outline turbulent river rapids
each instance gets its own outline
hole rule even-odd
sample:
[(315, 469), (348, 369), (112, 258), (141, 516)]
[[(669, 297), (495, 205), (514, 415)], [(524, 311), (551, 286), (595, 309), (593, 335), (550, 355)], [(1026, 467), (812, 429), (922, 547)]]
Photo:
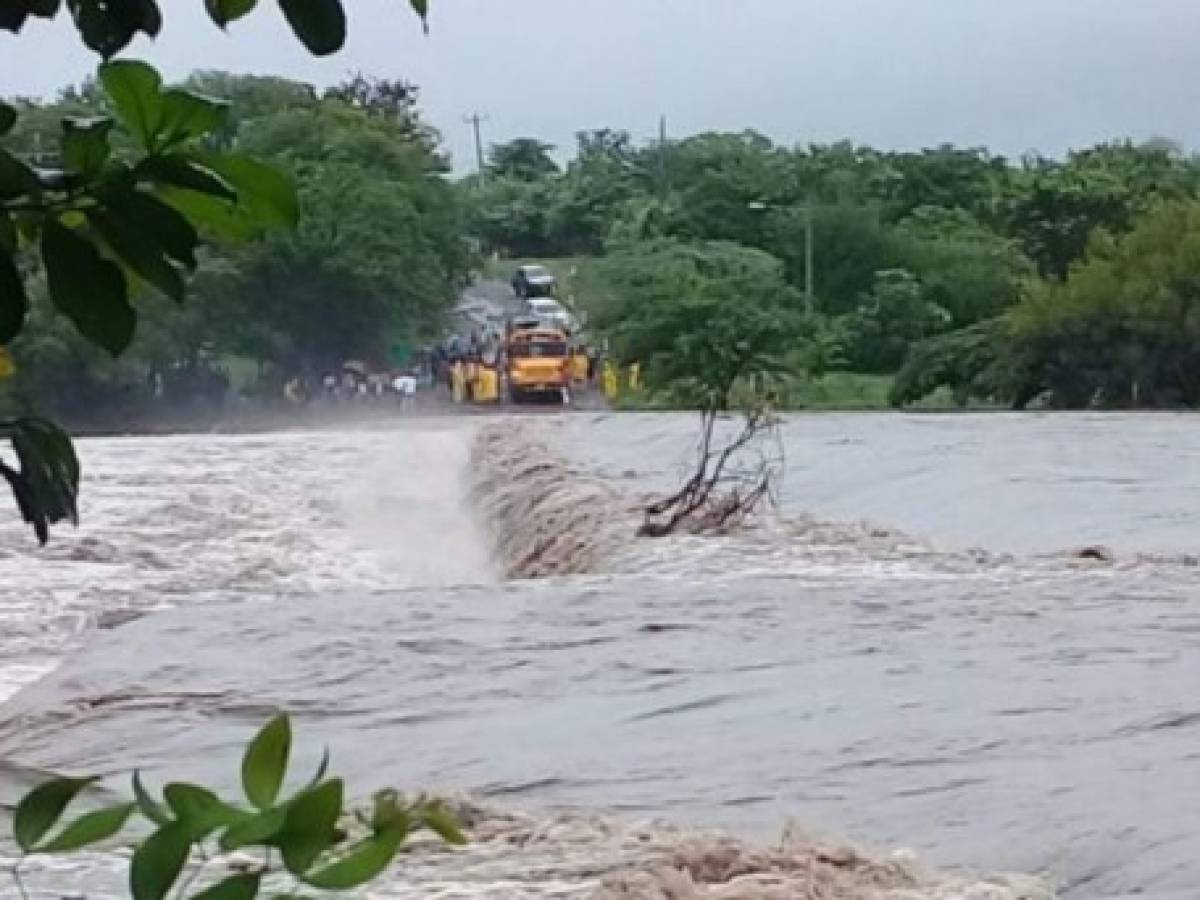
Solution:
[[(325, 745), (357, 794), (388, 785), (460, 796), (475, 838), (465, 851), (417, 850), (375, 892), (379, 897), (830, 898), (1193, 898), (1200, 895), (1200, 505), (1200, 420), (1184, 416), (798, 416), (782, 426), (786, 465), (778, 510), (750, 529), (719, 537), (635, 538), (631, 506), (643, 495), (675, 486), (690, 462), (698, 423), (691, 415), (574, 414), (504, 418), (448, 417), (248, 436), (207, 435), (83, 440), (83, 524), (39, 550), (8, 513), (0, 521), (0, 802), (9, 804), (44, 771), (103, 774), (120, 790), (134, 766), (156, 782), (176, 776), (233, 788), (242, 744), (274, 708), (294, 713), (301, 768), (314, 765)], [(119, 897), (125, 860), (120, 850), (43, 864), (27, 874), (33, 897)]]

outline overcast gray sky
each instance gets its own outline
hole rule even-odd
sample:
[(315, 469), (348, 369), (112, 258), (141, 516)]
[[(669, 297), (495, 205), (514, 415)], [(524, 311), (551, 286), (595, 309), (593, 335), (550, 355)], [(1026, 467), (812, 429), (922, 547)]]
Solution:
[[(640, 138), (654, 134), (661, 113), (675, 136), (708, 129), (756, 128), (785, 143), (848, 138), (886, 148), (914, 148), (948, 141), (1016, 154), (1034, 148), (1050, 154), (1116, 136), (1175, 138), (1189, 148), (1200, 146), (1200, 2), (1196, 0), (432, 0), (431, 33), (426, 38), (403, 0), (348, 0), (351, 33), (343, 53), (321, 61), (309, 57), (289, 33), (274, 3), (262, 0), (259, 11), (224, 34), (207, 23), (200, 0), (159, 0), (167, 11), (164, 32), (156, 42), (140, 41), (127, 53), (151, 60), (173, 78), (199, 67), (279, 74), (324, 85), (353, 69), (417, 82), (428, 119), (443, 131), (459, 169), (472, 165), (472, 143), (462, 115), (477, 110), (488, 115), (486, 141), (530, 134), (569, 148), (576, 130), (606, 126), (625, 128)], [(90, 72), (96, 61), (81, 47), (64, 16), (53, 25), (33, 21), (19, 39), (0, 32), (0, 93), (46, 95)]]

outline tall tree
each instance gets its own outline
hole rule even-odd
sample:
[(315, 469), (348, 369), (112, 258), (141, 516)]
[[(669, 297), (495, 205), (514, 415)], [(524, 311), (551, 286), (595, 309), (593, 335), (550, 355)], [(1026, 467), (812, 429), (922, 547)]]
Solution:
[(553, 145), (529, 137), (520, 137), (504, 143), (494, 144), (489, 149), (487, 169), (491, 176), (512, 178), (522, 181), (535, 181), (559, 173), (559, 167), (552, 157)]

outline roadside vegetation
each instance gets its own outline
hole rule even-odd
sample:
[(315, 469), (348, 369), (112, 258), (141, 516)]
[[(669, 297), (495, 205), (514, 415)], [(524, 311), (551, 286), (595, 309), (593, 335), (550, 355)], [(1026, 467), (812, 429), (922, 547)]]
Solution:
[[(134, 268), (133, 281), (146, 287), (126, 309), (131, 322), (117, 358), (61, 315), (46, 280), (30, 262), (27, 326), (8, 348), (15, 367), (14, 376), (0, 383), (0, 404), (16, 410), (33, 408), (77, 425), (115, 425), (169, 410), (184, 414), (217, 405), (232, 385), (279, 397), (283, 382), (296, 376), (313, 377), (352, 358), (380, 367), (404, 362), (409, 353), (439, 336), (444, 317), (466, 281), (469, 262), (457, 200), (436, 133), (422, 122), (413, 85), (357, 76), (319, 94), (311, 86), (276, 78), (200, 71), (172, 90), (210, 99), (214, 127), (197, 142), (204, 152), (234, 153), (289, 178), (293, 221), (267, 231), (244, 216), (211, 216), (200, 225), (201, 237), (187, 281), (188, 302), (181, 303), (184, 279), (159, 266), (160, 282)], [(69, 163), (61, 138), (63, 118), (103, 121), (114, 114), (114, 98), (100, 81), (64, 90), (54, 102), (13, 101), (15, 121), (0, 143), (16, 158), (51, 171)], [(111, 129), (112, 159), (125, 160), (136, 150), (125, 127)]]
[[(697, 378), (726, 395), (756, 384), (783, 406), (810, 408), (885, 406), (1103, 408), (1196, 406), (1196, 316), (1191, 310), (1200, 278), (1200, 260), (1192, 247), (1200, 204), (1200, 162), (1166, 141), (1105, 143), (1055, 160), (1033, 155), (1013, 161), (981, 149), (944, 146), (917, 152), (889, 152), (848, 144), (783, 147), (754, 132), (701, 134), (679, 140), (638, 145), (624, 131), (598, 130), (580, 134), (572, 160), (559, 167), (548, 145), (528, 138), (494, 146), (485, 176), (463, 182), (468, 225), (492, 258), (536, 259), (558, 272), (566, 299), (580, 308), (619, 361), (643, 363), (646, 389), (620, 401), (629, 408), (688, 404)], [(727, 264), (736, 255), (774, 261), (779, 283), (749, 287)], [(728, 383), (729, 353), (736, 355), (737, 377)], [(680, 276), (677, 263), (686, 256), (693, 272)]]

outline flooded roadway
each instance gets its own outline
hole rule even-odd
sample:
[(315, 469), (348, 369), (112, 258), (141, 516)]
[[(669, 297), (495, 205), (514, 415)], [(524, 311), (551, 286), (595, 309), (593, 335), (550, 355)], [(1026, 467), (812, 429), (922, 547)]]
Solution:
[[(67, 660), (0, 710), (0, 759), (21, 765), (112, 773), (133, 767), (229, 784), (243, 738), (271, 707), (294, 709), (311, 757), (327, 742), (341, 771), (362, 791), (385, 782), (469, 792), (505, 807), (655, 817), (769, 839), (789, 820), (879, 846), (908, 846), (939, 865), (1042, 872), (1070, 897), (1193, 897), (1200, 882), (1200, 735), (1200, 622), (1192, 561), (1200, 422), (1184, 417), (855, 417), (803, 417), (787, 427), (786, 512), (796, 520), (736, 538), (674, 540), (624, 548), (594, 574), (500, 584), (482, 528), (464, 512), (471, 423), (437, 420), (390, 429), (245, 437), (175, 437), (85, 442), (85, 526), (37, 553), (14, 525), (5, 527), (2, 675), (12, 687)], [(512, 423), (513, 440), (542, 439), (575, 470), (562, 489), (593, 479), (619, 493), (665, 484), (687, 457), (691, 420), (680, 416), (578, 416)], [(1094, 542), (1113, 546), (1115, 565), (1074, 562), (1056, 551)], [(905, 531), (853, 524), (861, 516)]]

